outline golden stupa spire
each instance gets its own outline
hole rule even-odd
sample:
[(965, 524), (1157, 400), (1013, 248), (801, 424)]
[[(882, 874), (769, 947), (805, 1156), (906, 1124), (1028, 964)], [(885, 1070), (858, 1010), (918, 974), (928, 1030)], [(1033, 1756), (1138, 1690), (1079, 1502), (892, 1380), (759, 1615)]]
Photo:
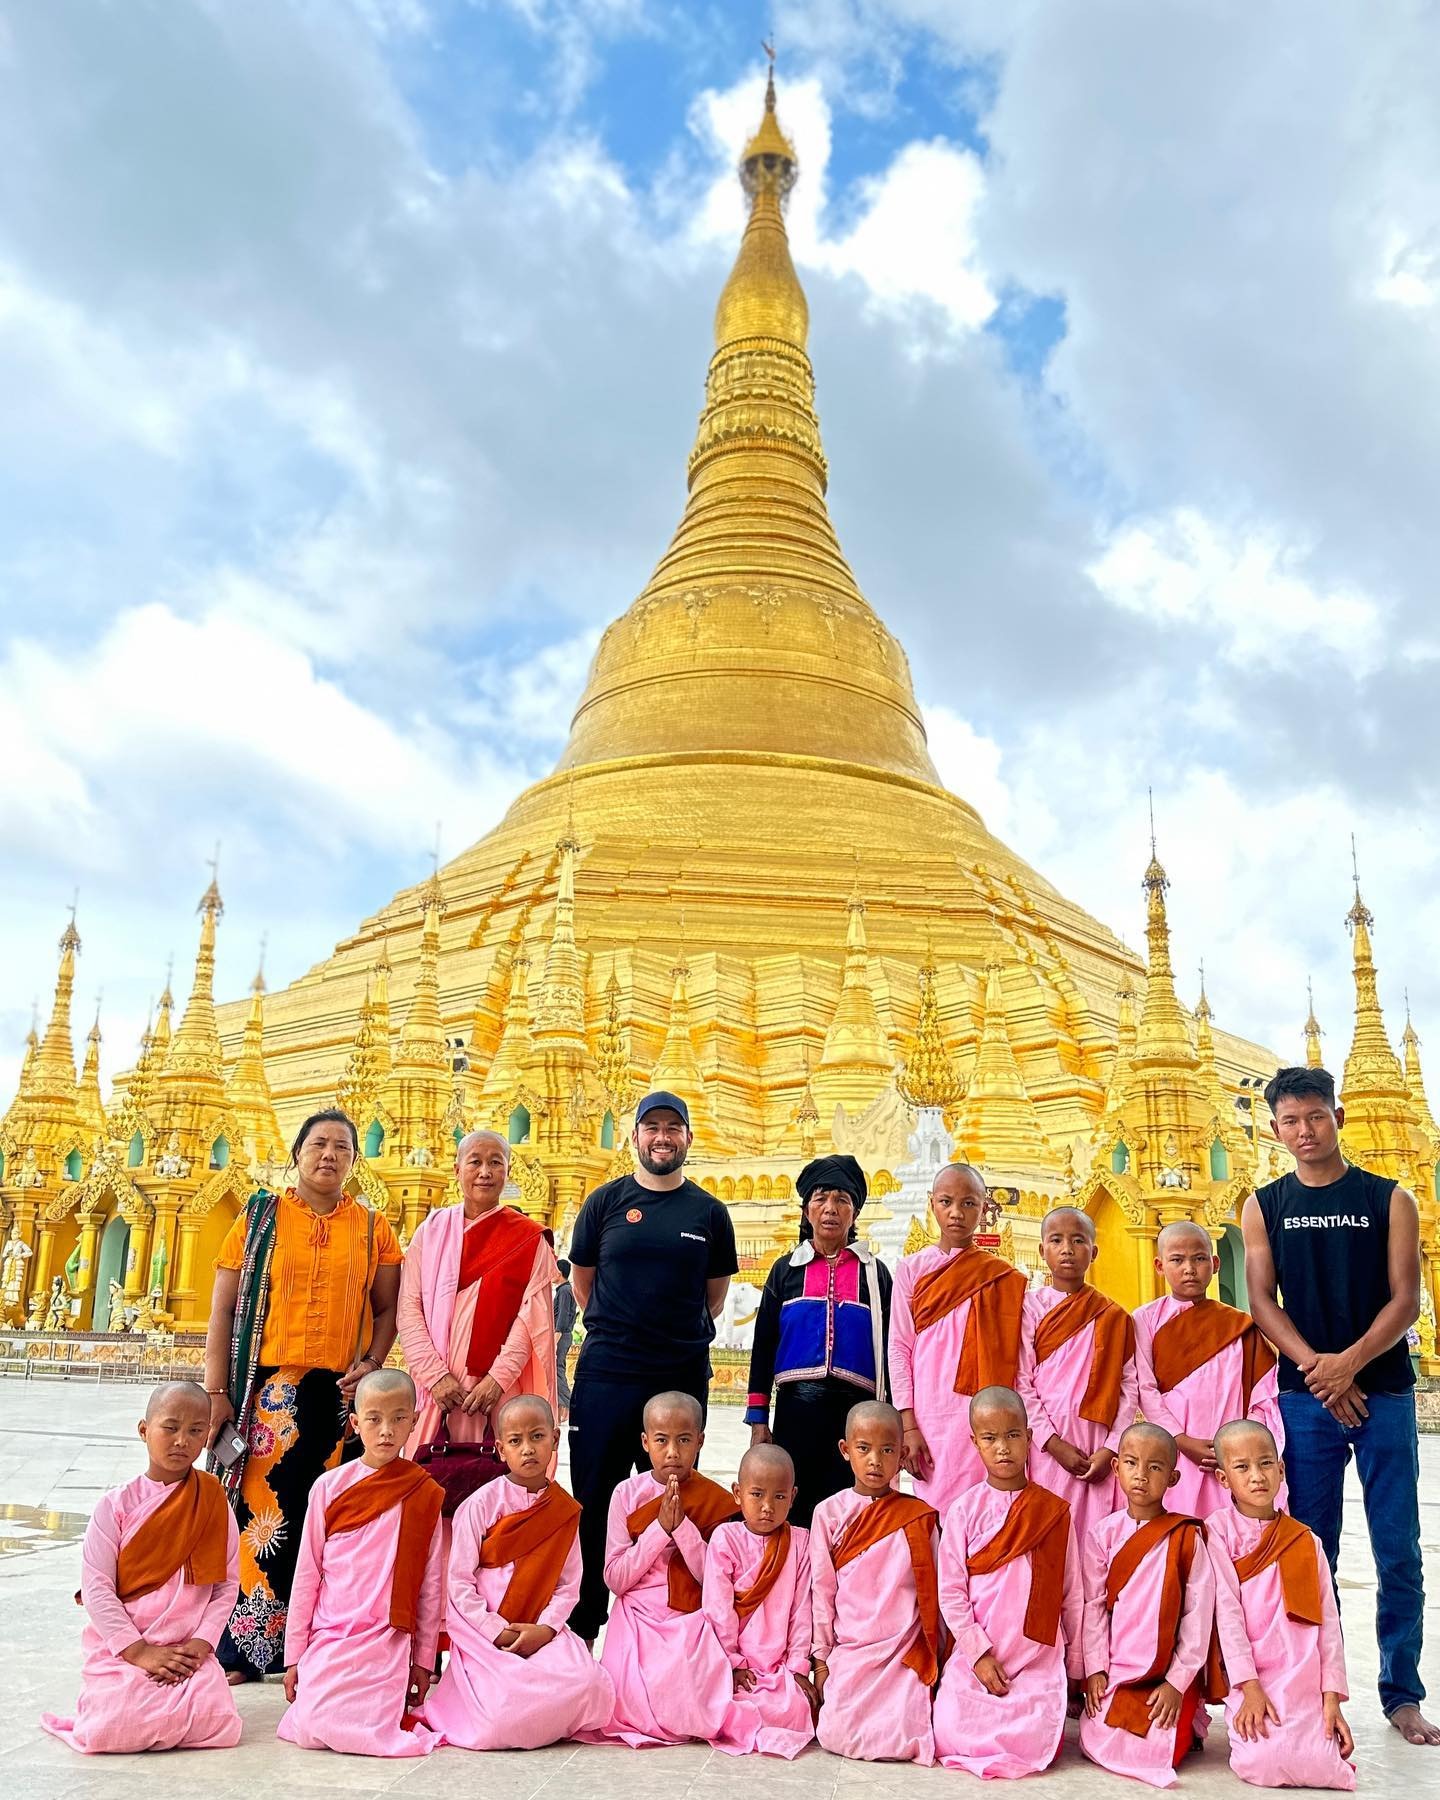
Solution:
[(1165, 896), (1170, 882), (1156, 851), (1152, 798), (1151, 807), (1151, 857), (1142, 882), (1147, 895), (1147, 925), (1148, 964), (1146, 994), (1136, 1034), (1136, 1044), (1132, 1062), (1135, 1069), (1152, 1069), (1160, 1066), (1188, 1069), (1198, 1068), (1198, 1059), (1175, 988)]
[(1313, 983), (1307, 975), (1307, 990), (1308, 1012), (1303, 1028), (1305, 1043), (1305, 1064), (1313, 1068), (1323, 1067), (1323, 1054), (1321, 1045), (1322, 1029), (1315, 1013), (1313, 995)]
[(1407, 1091), (1422, 1126), (1431, 1139), (1440, 1143), (1440, 1129), (1430, 1107), (1424, 1084), (1420, 1058), (1420, 1040), (1413, 1025), (1407, 988), (1404, 993), (1405, 1015), (1405, 1027), (1402, 1035), (1403, 1063)]
[(866, 907), (860, 892), (858, 862), (853, 887), (847, 906), (846, 946), (841, 988), (823, 1047), (816, 1076), (827, 1104), (838, 1100), (851, 1111), (868, 1104), (888, 1084), (894, 1068), (894, 1058), (877, 1012), (870, 976), (870, 957), (865, 923)]
[(1347, 1110), (1357, 1098), (1406, 1096), (1404, 1073), (1389, 1039), (1378, 997), (1377, 975), (1371, 941), (1374, 918), (1361, 896), (1354, 842), (1352, 836), (1352, 859), (1355, 899), (1345, 919), (1352, 936), (1353, 973), (1355, 988), (1355, 1024), (1351, 1047), (1344, 1066), (1343, 1095)]
[(25, 1047), (17, 1089), (17, 1098), (27, 1094), (33, 1080), (35, 1063), (39, 1048), (39, 1002), (37, 998), (32, 1001), (32, 1016), (30, 1028), (25, 1041)]
[(598, 1078), (607, 1096), (614, 1117), (628, 1112), (633, 1099), (628, 1040), (620, 1015), (621, 990), (616, 971), (612, 965), (604, 992), (606, 1011), (597, 1036), (596, 1067)]
[(671, 971), (672, 991), (666, 1036), (649, 1079), (649, 1088), (673, 1091), (686, 1101), (697, 1149), (711, 1152), (720, 1149), (718, 1129), (712, 1112), (694, 1044), (688, 989), (690, 971), (682, 943), (676, 962)]
[(926, 959), (919, 972), (920, 1004), (917, 1031), (909, 1047), (896, 1085), (907, 1103), (918, 1108), (949, 1109), (957, 1103), (963, 1092), (963, 1085), (945, 1044), (940, 1018), (937, 985), (938, 972), (932, 950), (927, 943)]
[(285, 1150), (264, 1065), (264, 998), (267, 991), (264, 975), (265, 941), (262, 937), (257, 972), (251, 984), (251, 998), (241, 1048), (227, 1083), (227, 1096), (241, 1132), (243, 1148), (249, 1164), (257, 1166), (285, 1162)]
[(356, 1034), (336, 1096), (337, 1104), (355, 1121), (363, 1142), (375, 1113), (381, 1091), (391, 1070), (391, 1031), (388, 1000), (389, 952), (384, 945), (366, 981), (365, 996), (360, 1009)]
[(1115, 1059), (1111, 1069), (1108, 1087), (1110, 1103), (1118, 1101), (1130, 1079), (1137, 1038), (1136, 1016), (1135, 1012), (1136, 990), (1130, 973), (1126, 971), (1117, 990), (1118, 1010)]
[(95, 1018), (87, 1036), (84, 1062), (77, 1089), (78, 1108), (81, 1119), (92, 1142), (102, 1141), (106, 1134), (106, 1117), (100, 1081), (100, 1056), (102, 1040), (100, 1024), (100, 999), (97, 995)]
[(527, 942), (522, 935), (510, 959), (509, 984), (500, 1038), (486, 1076), (483, 1092), (485, 1101), (492, 1104), (506, 1100), (516, 1087), (528, 1079), (534, 1062), (535, 1048), (531, 1026), (529, 991), (530, 956)]
[(1222, 1114), (1229, 1105), (1218, 1070), (1213, 1032), (1214, 1014), (1206, 992), (1203, 960), (1199, 967), (1199, 996), (1194, 1010), (1196, 1055), (1202, 1075)]
[(451, 1065), (439, 1002), (440, 920), (445, 904), (438, 873), (438, 868), (421, 891), (423, 920), (413, 993), (393, 1062), (380, 1099), (392, 1123), (387, 1131), (386, 1148), (398, 1154), (408, 1166), (433, 1168), (441, 1166), (445, 1118), (452, 1094)]
[(1003, 985), (1004, 964), (998, 930), (992, 939), (985, 963), (981, 1032), (959, 1119), (958, 1136), (970, 1160), (983, 1160), (987, 1167), (1009, 1168), (1048, 1165), (1054, 1160), (1017, 1062), (1010, 1037)]
[(30, 1073), (31, 1092), (37, 1101), (74, 1104), (76, 1083), (76, 1070), (71, 1025), (71, 1013), (76, 956), (82, 946), (75, 922), (75, 908), (72, 904), (69, 920), (59, 942), (60, 959), (51, 1014), (45, 1033), (39, 1044)]
[(215, 1012), (214, 983), (216, 928), (225, 908), (218, 888), (216, 860), (211, 860), (212, 879), (198, 905), (201, 926), (191, 990), (183, 1016), (170, 1041), (161, 1080), (167, 1088), (174, 1088), (179, 1082), (197, 1082), (223, 1089), (223, 1060)]
[(173, 951), (167, 959), (166, 978), (158, 1001), (153, 1027), (150, 1032), (151, 1070), (157, 1074), (162, 1070), (167, 1059), (172, 1038), (172, 1017), (174, 1005), (173, 986), (174, 956)]
[(560, 859), (553, 921), (545, 960), (535, 1030), (535, 1039), (567, 1039), (584, 1045), (584, 971), (575, 936), (575, 860), (581, 848), (575, 836), (572, 816), (556, 846)]
[(445, 905), (437, 872), (426, 884), (421, 894), (423, 918), (418, 964), (411, 1004), (402, 1029), (392, 1075), (400, 1072), (402, 1065), (420, 1069), (448, 1069), (449, 1061), (440, 1009), (438, 968), (440, 947), (439, 924)]
[[(706, 400), (688, 465), (689, 497), (676, 533), (643, 592), (600, 642), (557, 774), (604, 762), (721, 750), (743, 758), (794, 755), (836, 759), (939, 785), (903, 652), (862, 596), (838, 543), (825, 503), (827, 475), (807, 349), (808, 307), (790, 252), (782, 207), (799, 173), (795, 152), (779, 123), (772, 73), (758, 130), (744, 149), (738, 170), (750, 217), (715, 312), (715, 351), (707, 377)], [(655, 705), (656, 685), (663, 682), (668, 704)]]

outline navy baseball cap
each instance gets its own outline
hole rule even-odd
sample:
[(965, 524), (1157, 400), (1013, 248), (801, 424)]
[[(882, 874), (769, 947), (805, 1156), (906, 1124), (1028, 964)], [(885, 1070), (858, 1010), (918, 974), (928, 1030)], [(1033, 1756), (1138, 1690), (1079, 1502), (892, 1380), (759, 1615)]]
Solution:
[(637, 1124), (651, 1112), (660, 1109), (668, 1109), (674, 1111), (688, 1130), (690, 1126), (688, 1107), (683, 1099), (669, 1091), (657, 1090), (644, 1096), (637, 1105), (635, 1116)]

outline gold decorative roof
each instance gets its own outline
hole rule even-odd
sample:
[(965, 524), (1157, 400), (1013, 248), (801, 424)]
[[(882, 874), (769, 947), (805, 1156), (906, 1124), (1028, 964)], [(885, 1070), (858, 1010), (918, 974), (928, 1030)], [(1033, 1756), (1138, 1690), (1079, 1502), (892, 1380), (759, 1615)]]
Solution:
[(913, 1107), (952, 1109), (962, 1096), (964, 1086), (946, 1047), (941, 1023), (936, 983), (938, 973), (932, 954), (928, 954), (919, 972), (920, 1009), (917, 1031), (910, 1044), (897, 1085), (904, 1099)]

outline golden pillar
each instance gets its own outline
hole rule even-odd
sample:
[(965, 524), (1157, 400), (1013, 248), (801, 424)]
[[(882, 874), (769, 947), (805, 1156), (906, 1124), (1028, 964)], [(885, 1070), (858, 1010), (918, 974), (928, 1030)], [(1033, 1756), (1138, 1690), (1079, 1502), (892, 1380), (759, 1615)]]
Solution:
[(195, 1317), (195, 1268), (200, 1227), (199, 1221), (189, 1215), (188, 1211), (178, 1219), (176, 1250), (175, 1281), (171, 1284), (167, 1306), (175, 1315), (177, 1323), (194, 1321)]
[[(100, 1222), (96, 1214), (82, 1213), (76, 1216), (80, 1228), (77, 1295), (83, 1302), (77, 1325), (92, 1330), (97, 1329), (94, 1319), (94, 1289), (96, 1252)], [(89, 1324), (85, 1324), (85, 1300), (89, 1300), (90, 1314)]]
[[(176, 1222), (181, 1203), (179, 1197), (172, 1194), (157, 1198), (148, 1256), (142, 1275), (145, 1293), (149, 1294), (158, 1286), (160, 1293), (160, 1308), (168, 1308), (167, 1296), (175, 1263), (175, 1246)], [(163, 1250), (163, 1267), (158, 1272), (158, 1279), (152, 1278), (152, 1267), (156, 1257)]]
[(150, 1219), (143, 1214), (129, 1220), (130, 1230), (127, 1248), (123, 1287), (127, 1302), (138, 1302), (145, 1290), (148, 1274), (151, 1228)]
[(50, 1286), (55, 1240), (55, 1226), (48, 1222), (41, 1222), (36, 1242), (33, 1263), (32, 1292), (45, 1292)]

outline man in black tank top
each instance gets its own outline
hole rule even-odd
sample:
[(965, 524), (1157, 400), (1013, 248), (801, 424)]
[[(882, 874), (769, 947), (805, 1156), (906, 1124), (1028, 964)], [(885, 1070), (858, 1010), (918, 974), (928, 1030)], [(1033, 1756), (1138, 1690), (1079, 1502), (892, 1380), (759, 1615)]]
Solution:
[(1334, 1574), (1339, 1547), (1345, 1465), (1355, 1456), (1378, 1577), (1379, 1690), (1385, 1714), (1408, 1743), (1440, 1747), (1440, 1731), (1419, 1710), (1425, 1693), (1419, 1674), (1424, 1600), (1418, 1513), (1418, 1450), (1412, 1368), (1405, 1336), (1420, 1314), (1419, 1218), (1415, 1197), (1392, 1180), (1347, 1164), (1338, 1144), (1344, 1109), (1337, 1107), (1333, 1079), (1323, 1068), (1282, 1068), (1266, 1088), (1276, 1135), (1296, 1160), (1296, 1171), (1256, 1191), (1242, 1211), (1251, 1314), (1280, 1354), (1279, 1384), (1291, 1512), (1320, 1536)]

